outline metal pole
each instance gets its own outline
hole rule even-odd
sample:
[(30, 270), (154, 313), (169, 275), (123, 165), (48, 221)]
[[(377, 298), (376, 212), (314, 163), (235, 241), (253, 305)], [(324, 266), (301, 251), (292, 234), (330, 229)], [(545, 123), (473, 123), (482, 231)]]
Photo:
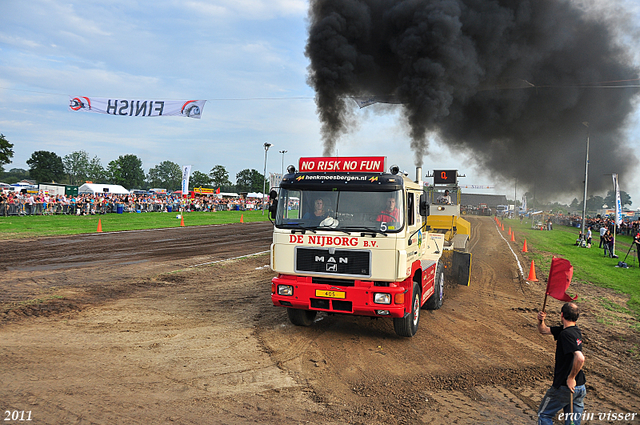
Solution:
[(263, 192), (261, 210), (262, 208), (262, 215), (264, 215), (264, 204), (266, 185), (266, 169), (267, 153), (267, 149), (265, 144), (265, 153), (264, 162), (263, 181)]
[(612, 173), (614, 184), (614, 201), (615, 205), (614, 210), (614, 224), (613, 243), (613, 247), (611, 253), (611, 255), (615, 256), (616, 235), (617, 231), (617, 223), (618, 217), (616, 213), (618, 210), (616, 183), (618, 183), (618, 175), (614, 173), (613, 175)]
[(272, 146), (273, 146), (271, 143), (265, 142), (263, 146), (264, 146), (265, 151), (264, 164), (263, 185), (262, 207), (262, 215), (264, 215), (265, 206), (265, 202), (266, 180), (267, 158), (268, 149)]
[(614, 220), (614, 227), (613, 240), (613, 244), (611, 252), (612, 257), (615, 258), (615, 248), (616, 240), (617, 226), (617, 222), (615, 218)]
[(514, 192), (514, 213), (516, 217), (516, 219), (519, 215), (517, 203), (517, 178), (515, 179)]
[(586, 145), (586, 150), (585, 171), (584, 192), (584, 196), (583, 207), (581, 228), (582, 232), (582, 238), (586, 241), (585, 225), (586, 215), (587, 192), (588, 176), (589, 154), (590, 130), (588, 122), (582, 122), (588, 129)]
[(282, 150), (278, 152), (282, 154), (282, 160), (281, 173), (283, 177), (284, 175), (284, 154), (288, 152), (287, 150)]

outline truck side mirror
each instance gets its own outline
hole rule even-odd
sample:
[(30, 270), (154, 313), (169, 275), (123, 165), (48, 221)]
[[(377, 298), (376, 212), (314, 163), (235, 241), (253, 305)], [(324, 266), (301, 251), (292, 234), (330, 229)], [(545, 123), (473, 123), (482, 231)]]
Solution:
[(425, 195), (421, 193), (420, 197), (419, 206), (419, 212), (421, 216), (426, 217), (429, 215), (429, 206), (426, 201)]
[(275, 190), (271, 190), (269, 194), (270, 204), (268, 209), (270, 214), (271, 219), (276, 219), (278, 201), (277, 198), (278, 194)]
[(278, 201), (275, 198), (269, 206), (269, 212), (272, 219), (275, 219), (276, 217)]

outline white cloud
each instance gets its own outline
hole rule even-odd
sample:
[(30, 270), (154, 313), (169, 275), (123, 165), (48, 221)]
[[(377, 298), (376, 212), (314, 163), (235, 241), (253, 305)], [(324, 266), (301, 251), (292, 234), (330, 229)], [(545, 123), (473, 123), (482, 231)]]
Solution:
[(228, 18), (258, 20), (265, 20), (272, 19), (283, 16), (301, 16), (305, 15), (308, 7), (306, 0), (227, 0), (205, 1), (192, 0), (176, 3), (192, 10), (191, 11), (203, 14), (215, 18)]
[(40, 45), (38, 42), (20, 37), (0, 33), (0, 44), (6, 44), (17, 48), (21, 48), (34, 49), (40, 47)]

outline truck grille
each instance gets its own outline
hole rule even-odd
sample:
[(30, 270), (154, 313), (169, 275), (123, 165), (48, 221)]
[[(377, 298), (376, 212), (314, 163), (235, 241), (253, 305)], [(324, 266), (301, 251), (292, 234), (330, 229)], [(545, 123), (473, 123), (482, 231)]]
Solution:
[(334, 274), (346, 276), (363, 277), (367, 277), (371, 275), (370, 265), (371, 261), (371, 251), (359, 250), (321, 249), (313, 248), (296, 247), (295, 252), (296, 256), (295, 260), (296, 272), (307, 272), (323, 274)]
[(351, 287), (355, 286), (355, 280), (351, 279), (340, 279), (321, 277), (312, 277), (312, 284), (320, 284), (336, 286), (343, 287)]
[(352, 301), (331, 300), (325, 299), (320, 299), (310, 298), (310, 304), (312, 308), (327, 310), (341, 311), (346, 312), (352, 312)]

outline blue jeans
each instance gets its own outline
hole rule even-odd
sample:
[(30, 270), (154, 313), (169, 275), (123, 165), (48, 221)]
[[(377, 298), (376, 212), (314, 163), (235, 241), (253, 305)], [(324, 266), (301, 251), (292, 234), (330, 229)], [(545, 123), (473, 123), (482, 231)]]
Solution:
[[(538, 412), (538, 425), (553, 425), (553, 419), (558, 411), (562, 409), (565, 414), (565, 424), (570, 425), (572, 422), (569, 416), (571, 409), (570, 403), (571, 392), (567, 386), (562, 386), (558, 388), (551, 387), (546, 393), (540, 405)], [(584, 408), (584, 398), (586, 394), (586, 389), (584, 385), (574, 387), (573, 402), (573, 424), (580, 425)]]

